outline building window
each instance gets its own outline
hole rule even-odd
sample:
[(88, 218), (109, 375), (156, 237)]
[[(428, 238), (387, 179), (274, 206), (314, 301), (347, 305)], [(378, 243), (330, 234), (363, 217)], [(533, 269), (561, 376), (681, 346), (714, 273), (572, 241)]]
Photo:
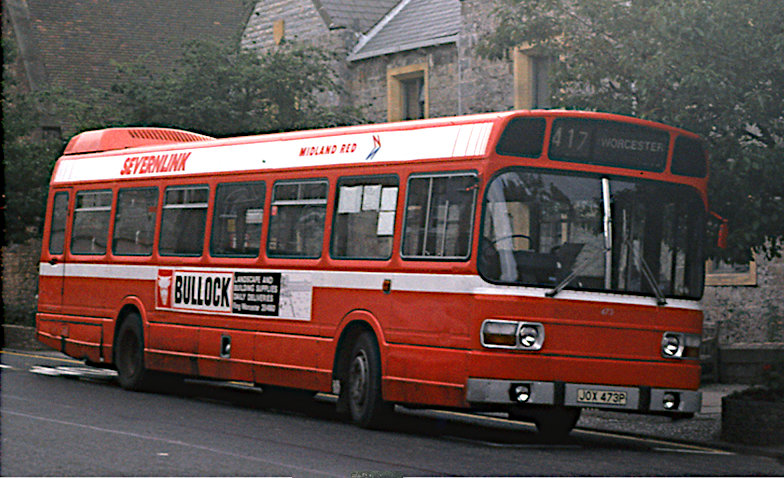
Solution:
[(542, 109), (550, 107), (550, 84), (551, 66), (553, 62), (552, 57), (537, 54), (535, 49), (520, 47), (513, 50), (514, 90), (515, 109)]
[(275, 45), (279, 45), (283, 42), (285, 35), (285, 22), (282, 18), (273, 22), (273, 38)]
[(387, 73), (388, 95), (388, 121), (396, 121), (416, 119), (423, 119), (428, 117), (428, 85), (427, 64), (423, 63), (396, 68), (390, 68)]
[(706, 263), (706, 273), (705, 286), (757, 286), (757, 281), (756, 262), (753, 260), (747, 263), (735, 264), (727, 263), (720, 260), (709, 260)]

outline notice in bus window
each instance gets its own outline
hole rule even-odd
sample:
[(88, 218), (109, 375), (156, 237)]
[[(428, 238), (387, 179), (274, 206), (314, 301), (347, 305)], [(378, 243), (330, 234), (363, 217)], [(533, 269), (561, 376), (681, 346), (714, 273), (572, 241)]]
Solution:
[(375, 211), (379, 210), (379, 206), (381, 195), (382, 186), (380, 185), (368, 185), (364, 186), (362, 206), (362, 211)]
[(340, 187), (340, 197), (338, 207), (338, 213), (344, 214), (349, 213), (356, 213), (360, 212), (362, 201), (363, 186), (355, 186), (351, 187), (347, 186)]
[(377, 230), (376, 232), (377, 236), (389, 236), (393, 235), (394, 229), (395, 211), (383, 211), (379, 213), (378, 218)]
[(398, 189), (397, 187), (384, 187), (382, 191), (381, 200), (381, 211), (394, 211), (396, 208)]

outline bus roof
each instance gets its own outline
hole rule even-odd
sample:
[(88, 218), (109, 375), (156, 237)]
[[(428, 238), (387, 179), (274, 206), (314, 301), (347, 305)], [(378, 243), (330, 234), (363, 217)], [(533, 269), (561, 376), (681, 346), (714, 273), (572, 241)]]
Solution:
[(82, 133), (74, 137), (57, 163), (51, 183), (80, 182), (200, 174), (351, 164), (398, 162), (430, 159), (451, 160), (482, 157), (490, 153), (489, 146), (510, 117), (578, 117), (623, 122), (681, 133), (690, 133), (657, 123), (612, 114), (555, 110), (501, 112), (381, 124), (375, 124), (220, 139), (180, 130), (160, 128), (113, 128)]

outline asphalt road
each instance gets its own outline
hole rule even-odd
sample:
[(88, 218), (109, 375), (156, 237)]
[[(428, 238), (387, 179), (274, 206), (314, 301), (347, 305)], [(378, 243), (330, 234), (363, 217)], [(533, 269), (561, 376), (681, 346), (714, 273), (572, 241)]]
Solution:
[(784, 475), (784, 466), (772, 459), (734, 454), (704, 447), (578, 430), (565, 442), (542, 443), (532, 426), (497, 418), (440, 412), (399, 409), (394, 423), (385, 431), (363, 430), (343, 421), (335, 412), (329, 397), (287, 397), (281, 400), (264, 399), (264, 393), (242, 384), (177, 383), (157, 393), (134, 393), (121, 390), (111, 374), (90, 369), (59, 355), (3, 351), (0, 372), (0, 431), (2, 435), (0, 473), (5, 476), (31, 475), (40, 476), (245, 476), (350, 477), (357, 472), (393, 472), (382, 476), (669, 475)]

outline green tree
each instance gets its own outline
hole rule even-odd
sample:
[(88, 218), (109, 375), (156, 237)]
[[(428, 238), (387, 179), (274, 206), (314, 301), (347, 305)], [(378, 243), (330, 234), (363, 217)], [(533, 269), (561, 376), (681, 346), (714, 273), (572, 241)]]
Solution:
[(512, 46), (526, 44), (559, 59), (553, 69), (553, 103), (561, 107), (615, 112), (663, 122), (692, 130), (707, 140), (711, 157), (711, 178), (709, 194), (712, 209), (730, 221), (729, 249), (712, 252), (737, 261), (748, 260), (750, 249), (764, 252), (770, 257), (780, 255), (784, 233), (784, 113), (784, 19), (784, 2), (765, 0), (734, 1), (721, 0), (500, 0), (494, 14), (498, 28), (483, 37), (481, 52), (488, 57), (504, 57)]
[(169, 70), (152, 69), (144, 58), (131, 64), (118, 65), (119, 79), (113, 87), (114, 100), (110, 96), (104, 103), (113, 108), (105, 115), (115, 117), (119, 123), (168, 126), (181, 128), (216, 136), (225, 136), (349, 124), (361, 122), (358, 112), (352, 109), (320, 106), (321, 96), (339, 94), (330, 62), (331, 56), (318, 47), (301, 44), (285, 44), (260, 55), (202, 40), (185, 44), (183, 54)]
[(3, 157), (2, 161), (3, 179), (3, 243), (22, 242), (39, 234), (43, 219), (49, 179), (55, 159), (63, 147), (63, 142), (56, 138), (42, 138), (39, 129), (46, 111), (41, 106), (49, 99), (49, 95), (28, 93), (21, 87), (15, 69), (11, 67), (17, 57), (17, 49), (13, 40), (5, 36), (2, 41), (4, 61), (3, 72), (2, 115), (3, 135)]
[(117, 65), (117, 80), (111, 90), (94, 90), (91, 96), (80, 101), (63, 89), (29, 92), (20, 87), (13, 65), (17, 52), (12, 40), (4, 38), (3, 101), (3, 153), (5, 242), (21, 242), (40, 233), (52, 167), (65, 145), (64, 140), (42, 138), (40, 128), (45, 118), (55, 118), (64, 125), (65, 135), (85, 130), (128, 125), (161, 126), (180, 128), (220, 137), (274, 131), (333, 126), (363, 122), (360, 114), (355, 109), (320, 106), (322, 97), (339, 95), (330, 62), (331, 56), (317, 47), (289, 43), (259, 56), (208, 41), (197, 41), (184, 45), (182, 54), (169, 69), (151, 66), (148, 58), (143, 57), (134, 63)]

